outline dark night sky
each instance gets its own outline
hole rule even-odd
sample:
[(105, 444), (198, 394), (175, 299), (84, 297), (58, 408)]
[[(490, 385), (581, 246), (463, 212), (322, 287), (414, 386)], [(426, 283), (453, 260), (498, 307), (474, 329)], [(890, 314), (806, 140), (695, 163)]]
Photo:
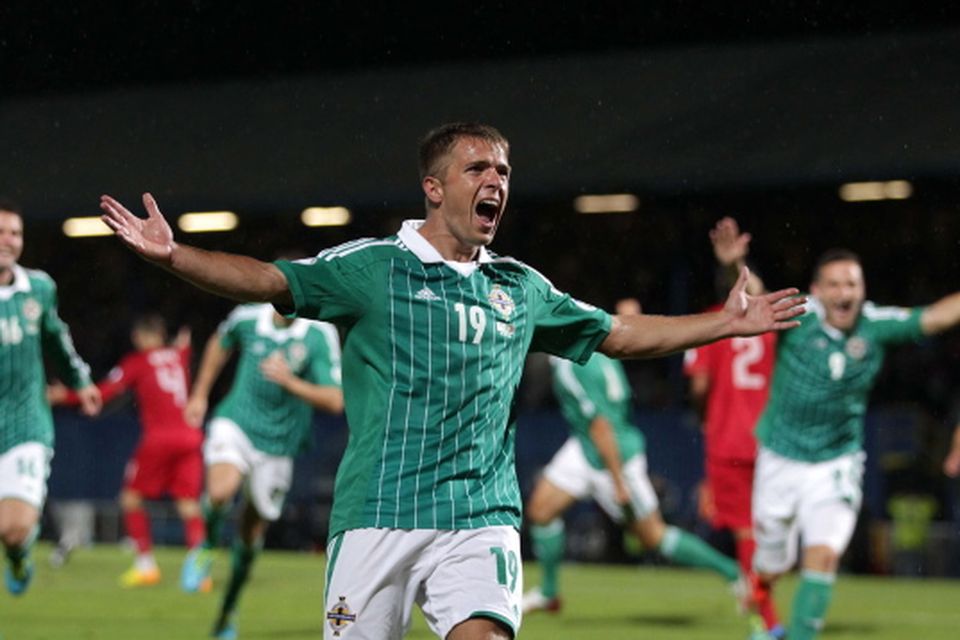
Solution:
[(16, 0), (0, 5), (0, 75), (3, 95), (35, 95), (173, 82), (198, 82), (251, 77), (270, 77), (452, 61), (709, 44), (932, 29), (960, 23), (960, 9), (945, 3), (892, 2), (820, 2), (780, 1), (723, 3), (685, 0), (537, 3), (498, 1), (441, 4), (431, 12), (414, 3), (367, 3), (343, 0), (281, 3), (228, 3), (203, 0), (105, 1), (85, 4)]

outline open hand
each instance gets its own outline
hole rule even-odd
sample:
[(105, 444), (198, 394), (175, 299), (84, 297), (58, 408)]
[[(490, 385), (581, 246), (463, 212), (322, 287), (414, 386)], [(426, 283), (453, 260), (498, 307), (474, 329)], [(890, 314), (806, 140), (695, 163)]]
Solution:
[(127, 246), (149, 261), (165, 263), (169, 261), (175, 246), (172, 230), (160, 211), (154, 198), (148, 193), (143, 193), (143, 203), (148, 215), (146, 219), (138, 217), (116, 200), (108, 195), (101, 196), (100, 206), (104, 213), (101, 218)]

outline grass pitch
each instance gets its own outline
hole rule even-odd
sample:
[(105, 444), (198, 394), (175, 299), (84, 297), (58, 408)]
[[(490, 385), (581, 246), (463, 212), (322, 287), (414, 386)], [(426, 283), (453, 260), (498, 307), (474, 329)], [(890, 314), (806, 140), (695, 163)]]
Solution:
[[(118, 546), (103, 546), (77, 551), (66, 566), (55, 571), (47, 563), (49, 546), (36, 549), (37, 574), (28, 594), (18, 599), (0, 590), (0, 639), (7, 640), (172, 640), (207, 638), (229, 566), (229, 553), (221, 552), (214, 567), (215, 591), (210, 594), (184, 594), (177, 588), (182, 549), (157, 549), (164, 581), (155, 587), (127, 591), (117, 586), (117, 578), (129, 565), (132, 557)], [(593, 639), (708, 640), (746, 637), (746, 622), (735, 615), (732, 600), (721, 581), (709, 573), (662, 568), (570, 564), (563, 571), (564, 610), (559, 614), (534, 614), (526, 617), (520, 636), (524, 640)], [(960, 627), (960, 581), (923, 581), (841, 576), (823, 637), (827, 640), (944, 640), (957, 638)], [(321, 556), (298, 553), (267, 552), (261, 556), (239, 607), (238, 629), (243, 640), (316, 640), (322, 636), (322, 585), (324, 562)], [(779, 587), (778, 600), (785, 614), (796, 582), (788, 579)], [(433, 638), (417, 612), (409, 639)], [(539, 578), (534, 567), (527, 566), (526, 582), (534, 585)]]

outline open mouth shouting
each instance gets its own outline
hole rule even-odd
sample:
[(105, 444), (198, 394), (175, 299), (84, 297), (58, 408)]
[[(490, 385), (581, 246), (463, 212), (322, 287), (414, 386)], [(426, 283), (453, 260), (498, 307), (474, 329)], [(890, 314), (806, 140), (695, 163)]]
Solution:
[(502, 208), (502, 203), (500, 199), (492, 197), (488, 197), (480, 200), (475, 205), (474, 210), (481, 231), (487, 234), (492, 234), (495, 230), (501, 214)]

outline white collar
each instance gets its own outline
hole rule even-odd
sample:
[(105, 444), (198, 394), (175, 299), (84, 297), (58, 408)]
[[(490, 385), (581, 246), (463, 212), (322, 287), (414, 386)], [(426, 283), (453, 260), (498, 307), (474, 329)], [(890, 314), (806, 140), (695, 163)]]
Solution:
[(0, 300), (8, 300), (16, 293), (32, 291), (28, 275), (25, 269), (18, 264), (14, 264), (12, 268), (13, 276), (12, 282), (8, 285), (0, 286)]
[(303, 339), (309, 327), (309, 322), (300, 318), (295, 319), (292, 324), (286, 327), (278, 327), (274, 322), (274, 307), (269, 304), (263, 304), (260, 310), (257, 318), (256, 331), (258, 335), (269, 337), (277, 342), (284, 342), (291, 338), (299, 339)]
[(822, 329), (831, 339), (839, 341), (845, 339), (846, 335), (843, 331), (827, 323), (826, 318), (826, 311), (822, 302), (814, 296), (808, 297), (807, 305), (808, 309), (817, 315), (820, 324)]
[(467, 275), (476, 269), (477, 264), (492, 262), (492, 258), (484, 246), (480, 247), (475, 261), (465, 262), (452, 261), (444, 259), (437, 249), (425, 238), (418, 231), (426, 221), (422, 220), (405, 220), (398, 233), (399, 238), (421, 262), (427, 264), (444, 263), (461, 273)]

